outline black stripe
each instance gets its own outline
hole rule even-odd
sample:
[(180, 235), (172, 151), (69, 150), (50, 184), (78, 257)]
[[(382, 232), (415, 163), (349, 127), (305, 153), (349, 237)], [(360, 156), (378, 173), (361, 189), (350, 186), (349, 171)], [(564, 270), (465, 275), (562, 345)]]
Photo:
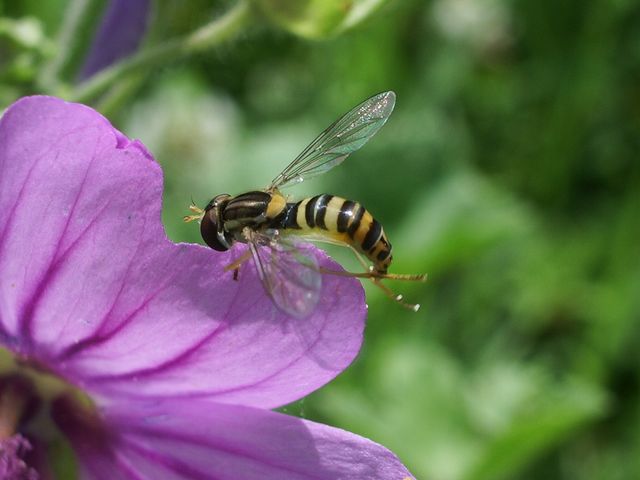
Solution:
[(327, 206), (333, 197), (332, 195), (327, 194), (323, 194), (320, 199), (317, 203), (316, 209), (317, 213), (315, 220), (316, 225), (320, 228), (327, 230), (325, 222), (325, 218), (326, 214)]
[(305, 210), (305, 220), (309, 228), (315, 227), (315, 207), (316, 203), (320, 197), (320, 195), (313, 197), (307, 202)]
[(354, 202), (349, 200), (345, 200), (341, 207), (338, 215), (337, 226), (338, 232), (344, 232), (347, 230), (348, 222), (353, 214), (353, 209), (357, 204)]
[(271, 201), (272, 197), (269, 193), (258, 191), (252, 191), (237, 196), (231, 199), (231, 203), (235, 202), (239, 202), (255, 204), (262, 204), (266, 205)]
[(264, 214), (266, 210), (262, 206), (242, 205), (231, 205), (225, 209), (224, 214), (224, 221), (238, 220), (242, 221), (255, 219), (260, 216)]
[(280, 229), (287, 228), (287, 222), (289, 213), (291, 209), (294, 205), (293, 203), (287, 203), (283, 209), (279, 213), (277, 216), (271, 219), (268, 219), (268, 224), (267, 228)]
[(361, 246), (364, 252), (370, 249), (376, 244), (382, 232), (382, 227), (380, 223), (374, 219), (371, 224)]
[(361, 206), (359, 206), (359, 208), (355, 215), (355, 216), (347, 231), (348, 235), (352, 238), (353, 238), (355, 233), (358, 229), (360, 225), (363, 216), (365, 212), (365, 208)]
[(238, 221), (251, 220), (263, 216), (266, 212), (268, 205), (272, 198), (271, 195), (265, 192), (256, 191), (246, 193), (235, 197), (230, 200), (224, 209), (223, 218), (224, 221), (233, 220), (240, 220)]
[(301, 202), (293, 204), (288, 204), (286, 220), (284, 221), (285, 228), (296, 229), (301, 229), (300, 225), (298, 224), (297, 219), (298, 209)]

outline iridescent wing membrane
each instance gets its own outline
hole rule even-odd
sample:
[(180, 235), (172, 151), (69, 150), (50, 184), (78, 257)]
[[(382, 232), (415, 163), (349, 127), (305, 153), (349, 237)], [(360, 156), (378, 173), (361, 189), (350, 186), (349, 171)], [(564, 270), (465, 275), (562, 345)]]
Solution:
[(269, 190), (284, 187), (324, 173), (343, 162), (347, 156), (362, 147), (386, 122), (393, 110), (395, 103), (395, 94), (392, 90), (375, 95), (366, 100), (341, 117), (326, 129), (295, 159), (272, 181)]
[[(310, 314), (318, 303), (321, 286), (321, 275), (314, 257), (306, 253), (289, 237), (283, 238), (276, 229), (261, 232), (249, 231), (245, 232), (258, 273), (267, 292), (277, 306), (294, 317), (303, 318)], [(267, 190), (273, 190), (300, 182), (311, 177), (322, 174), (343, 162), (346, 157), (363, 146), (385, 123), (393, 110), (395, 102), (395, 92), (389, 91), (375, 95), (363, 102), (341, 117), (325, 130), (292, 162), (273, 180)]]
[(318, 301), (321, 288), (321, 277), (315, 257), (307, 254), (291, 239), (282, 239), (276, 230), (269, 230), (262, 232), (247, 230), (245, 234), (260, 278), (266, 291), (277, 306), (285, 312), (295, 317), (302, 318), (307, 317), (314, 309)]

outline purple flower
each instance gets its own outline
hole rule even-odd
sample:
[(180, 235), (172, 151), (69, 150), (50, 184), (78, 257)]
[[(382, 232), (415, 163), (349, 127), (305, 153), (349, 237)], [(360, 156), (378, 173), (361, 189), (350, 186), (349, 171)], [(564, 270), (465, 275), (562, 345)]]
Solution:
[(150, 10), (149, 0), (111, 0), (105, 11), (100, 27), (94, 39), (89, 53), (81, 70), (80, 78), (85, 79), (134, 52), (138, 47), (146, 31)]
[[(30, 97), (13, 104), (0, 121), (0, 367), (11, 361), (10, 369), (0, 368), (0, 378), (29, 378), (28, 401), (15, 394), (0, 404), (0, 418), (15, 419), (4, 432), (24, 435), (37, 450), (44, 450), (51, 433), (32, 423), (50, 411), (51, 422), (74, 447), (82, 478), (189, 479), (402, 479), (411, 476), (391, 451), (351, 433), (267, 410), (297, 400), (331, 380), (350, 364), (360, 348), (366, 311), (362, 288), (354, 279), (326, 276), (317, 309), (304, 322), (286, 316), (267, 298), (252, 266), (243, 267), (237, 283), (223, 269), (235, 253), (220, 254), (198, 245), (173, 244), (166, 237), (160, 221), (162, 178), (160, 168), (139, 141), (130, 141), (91, 108), (46, 97)], [(314, 250), (320, 264), (328, 269), (339, 267), (318, 250)]]
[(38, 480), (38, 475), (36, 470), (27, 465), (23, 457), (32, 449), (31, 445), (24, 437), (19, 434), (4, 438), (0, 438), (0, 478), (4, 480)]

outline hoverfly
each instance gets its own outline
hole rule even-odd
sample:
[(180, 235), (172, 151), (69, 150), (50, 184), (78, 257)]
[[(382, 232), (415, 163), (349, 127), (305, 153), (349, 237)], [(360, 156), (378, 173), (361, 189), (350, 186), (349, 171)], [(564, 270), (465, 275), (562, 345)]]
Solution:
[[(236, 279), (241, 264), (252, 257), (266, 292), (281, 310), (296, 317), (304, 317), (310, 314), (318, 301), (321, 284), (321, 274), (332, 274), (369, 279), (394, 301), (417, 312), (419, 305), (407, 304), (380, 281), (386, 279), (425, 281), (426, 275), (390, 274), (388, 270), (392, 260), (392, 248), (381, 225), (360, 203), (324, 193), (292, 203), (280, 193), (280, 189), (324, 173), (343, 162), (347, 156), (362, 147), (386, 122), (393, 110), (395, 102), (395, 92), (387, 91), (376, 95), (366, 100), (341, 117), (326, 129), (263, 190), (253, 191), (234, 196), (223, 194), (215, 196), (203, 210), (194, 205), (189, 208), (196, 214), (183, 217), (186, 222), (199, 220), (202, 238), (209, 247), (218, 251), (228, 251), (235, 242), (247, 243), (249, 250), (225, 269), (233, 272)], [(319, 267), (313, 255), (307, 254), (298, 239), (331, 243), (349, 247), (366, 270), (362, 273), (329, 270)]]

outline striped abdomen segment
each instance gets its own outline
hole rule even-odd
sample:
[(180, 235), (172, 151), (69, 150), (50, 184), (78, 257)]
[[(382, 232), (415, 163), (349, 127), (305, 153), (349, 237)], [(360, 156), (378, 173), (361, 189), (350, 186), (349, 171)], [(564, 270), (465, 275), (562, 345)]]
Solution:
[(302, 200), (300, 202), (287, 204), (287, 214), (280, 228), (286, 229), (299, 230), (301, 234), (315, 235), (329, 239), (349, 244), (362, 253), (374, 264), (374, 268), (380, 273), (386, 273), (392, 259), (391, 246), (384, 232), (381, 224), (359, 203), (327, 194), (324, 194)]

